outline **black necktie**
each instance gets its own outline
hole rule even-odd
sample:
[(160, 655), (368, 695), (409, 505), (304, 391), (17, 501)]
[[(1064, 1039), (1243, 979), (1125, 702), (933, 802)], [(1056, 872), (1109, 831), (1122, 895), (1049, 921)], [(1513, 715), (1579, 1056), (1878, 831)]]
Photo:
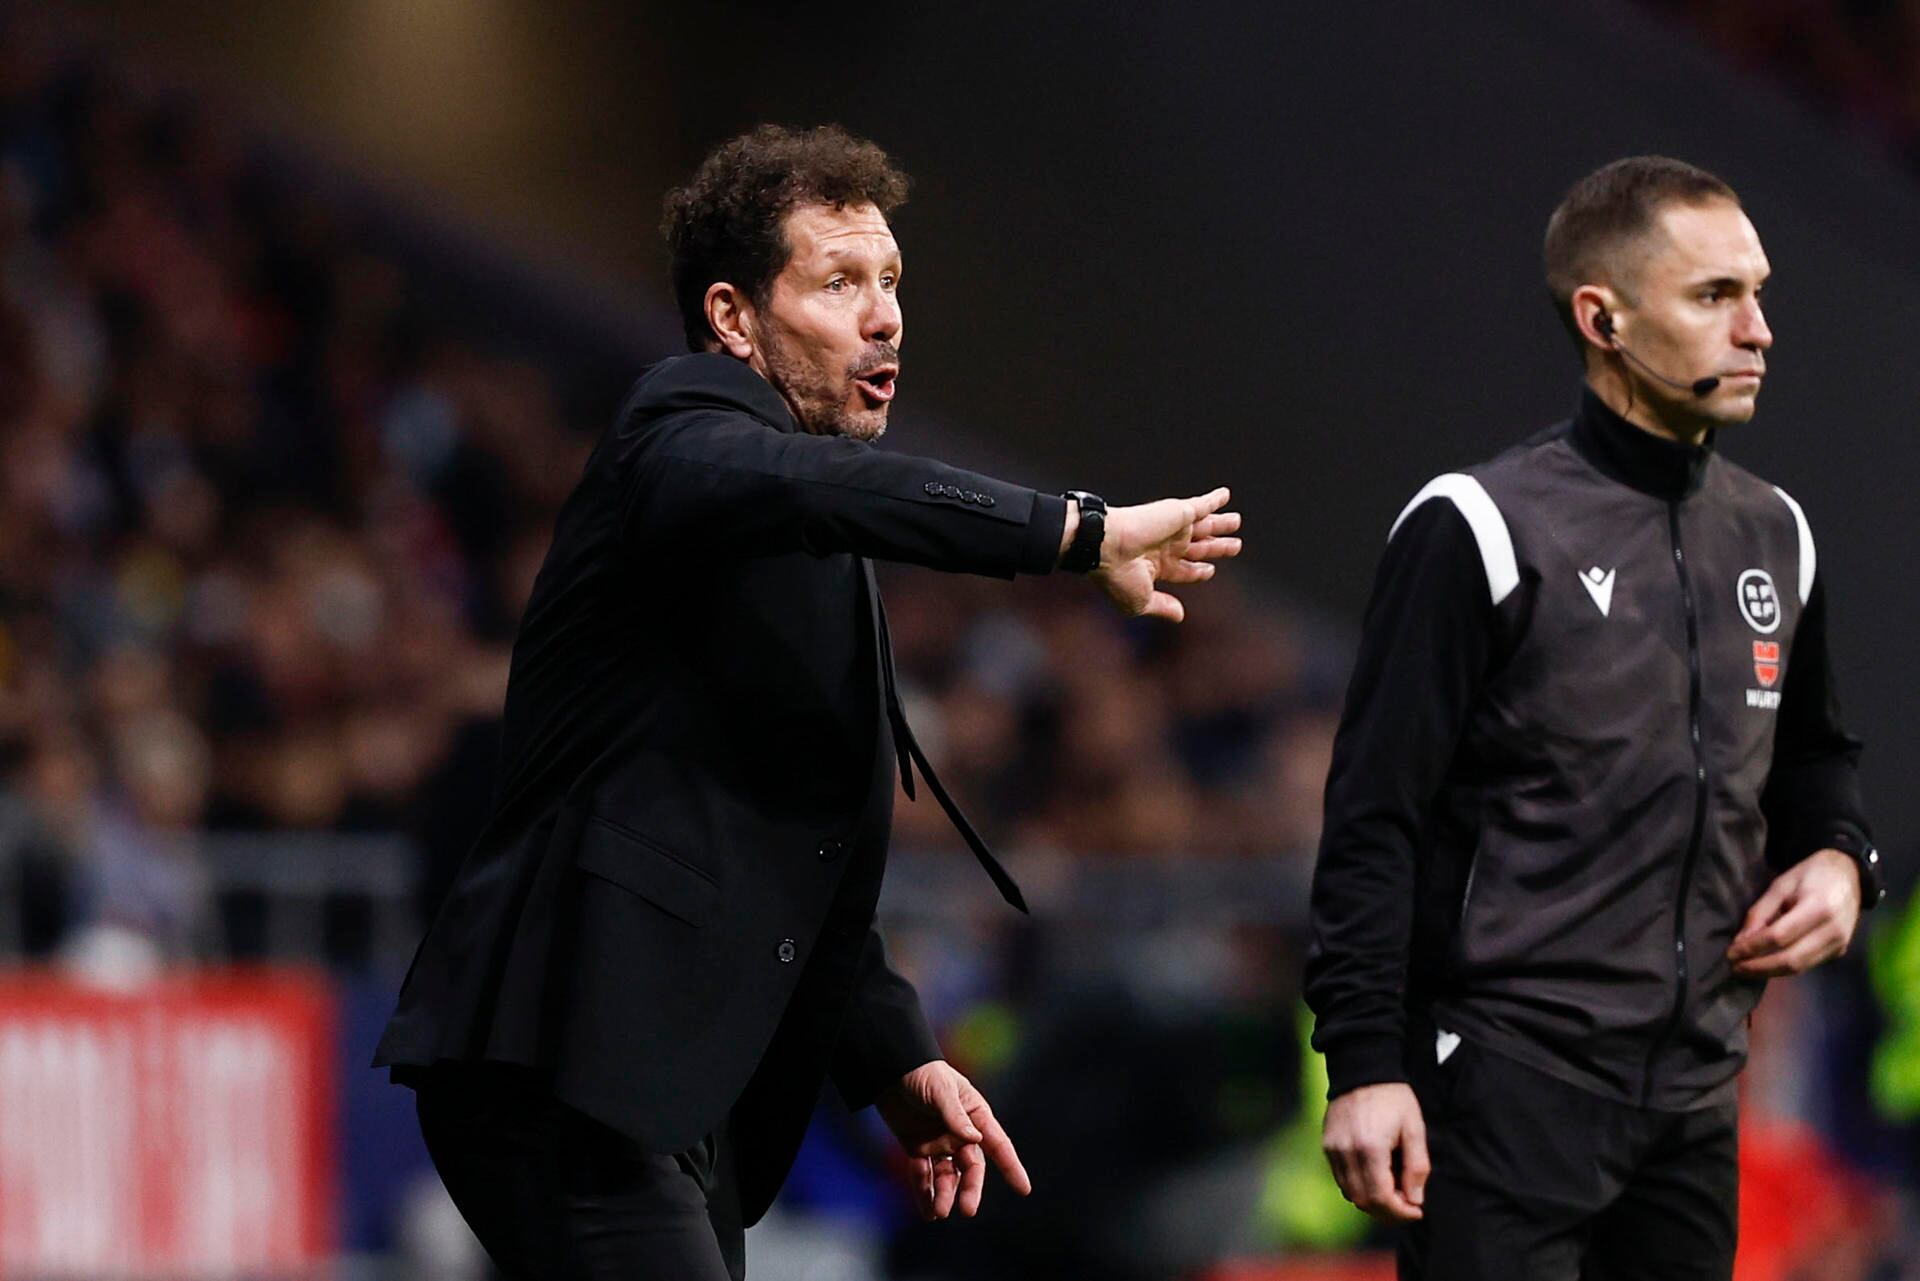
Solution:
[(915, 797), (912, 769), (917, 766), (930, 791), (1007, 902), (1023, 913), (1031, 913), (1018, 886), (945, 789), (920, 748), (905, 717), (896, 689), (892, 646), (886, 616), (870, 563), (861, 559), (868, 593), (877, 621), (880, 666), (886, 707), (894, 738), (903, 789), (910, 800)]

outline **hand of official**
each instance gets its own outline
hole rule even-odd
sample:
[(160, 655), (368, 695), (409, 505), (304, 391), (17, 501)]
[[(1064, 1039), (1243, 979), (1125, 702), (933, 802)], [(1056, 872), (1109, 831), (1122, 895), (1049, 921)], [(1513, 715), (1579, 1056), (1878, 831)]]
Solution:
[(963, 1217), (976, 1214), (983, 1193), (987, 1160), (991, 1160), (1010, 1187), (1023, 1196), (1031, 1193), (1031, 1183), (1010, 1140), (982, 1095), (966, 1078), (945, 1061), (935, 1060), (913, 1070), (879, 1096), (876, 1107), (907, 1153), (917, 1159), (920, 1182), (919, 1209), (924, 1219), (945, 1219), (955, 1207)]
[[(1406, 1083), (1394, 1082), (1359, 1087), (1336, 1097), (1329, 1102), (1323, 1125), (1323, 1148), (1341, 1192), (1358, 1208), (1387, 1222), (1420, 1220), (1425, 1186), (1430, 1170), (1423, 1114), (1413, 1090)], [(1396, 1179), (1393, 1157), (1399, 1154), (1399, 1171)]]
[(1847, 951), (1861, 912), (1861, 886), (1859, 870), (1851, 857), (1839, 850), (1825, 848), (1780, 874), (1751, 908), (1726, 954), (1736, 973), (1745, 977), (1770, 978), (1799, 974)]
[(1190, 499), (1168, 499), (1139, 505), (1108, 508), (1105, 518), (1105, 531), (1098, 567), (1089, 575), (1109, 599), (1128, 616), (1146, 615), (1178, 622), (1184, 618), (1184, 607), (1177, 598), (1156, 588), (1159, 583), (1182, 584), (1203, 582), (1213, 577), (1217, 562), (1238, 555), (1242, 539), (1232, 536), (1241, 527), (1240, 513), (1220, 511), (1231, 495), (1225, 487)]

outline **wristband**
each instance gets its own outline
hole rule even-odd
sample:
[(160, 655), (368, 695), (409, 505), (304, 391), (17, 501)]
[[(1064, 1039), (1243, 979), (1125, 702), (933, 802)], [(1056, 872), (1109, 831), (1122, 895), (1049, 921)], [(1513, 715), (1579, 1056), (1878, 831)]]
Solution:
[(1079, 509), (1079, 523), (1072, 543), (1061, 557), (1058, 567), (1069, 572), (1088, 573), (1097, 568), (1104, 539), (1106, 504), (1099, 496), (1082, 491), (1068, 491), (1063, 496), (1076, 502)]

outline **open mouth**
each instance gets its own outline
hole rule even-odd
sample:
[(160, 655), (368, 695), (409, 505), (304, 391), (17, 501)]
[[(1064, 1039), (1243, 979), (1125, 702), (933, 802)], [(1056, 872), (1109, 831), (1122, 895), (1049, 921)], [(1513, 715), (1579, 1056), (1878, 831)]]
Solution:
[(875, 404), (885, 404), (894, 398), (898, 369), (894, 366), (883, 366), (855, 376), (855, 383), (865, 398)]

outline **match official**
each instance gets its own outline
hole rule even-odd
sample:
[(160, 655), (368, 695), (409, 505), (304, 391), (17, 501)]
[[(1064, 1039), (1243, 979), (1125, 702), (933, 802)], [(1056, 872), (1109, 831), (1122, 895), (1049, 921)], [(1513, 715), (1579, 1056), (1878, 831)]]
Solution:
[(1580, 180), (1550, 219), (1544, 244), (1548, 289), (1585, 367), (1577, 415), (1484, 463), (1431, 481), (1390, 529), (1334, 753), (1312, 900), (1306, 991), (1332, 1082), (1323, 1143), (1341, 1189), (1360, 1208), (1401, 1223), (1400, 1277), (1483, 1281), (1730, 1277), (1737, 1233), (1736, 1077), (1746, 1058), (1747, 1019), (1768, 979), (1801, 973), (1843, 952), (1881, 888), (1854, 767), (1860, 745), (1842, 730), (1829, 664), (1825, 581), (1810, 523), (1796, 500), (1717, 453), (1717, 431), (1752, 418), (1773, 340), (1761, 307), (1770, 265), (1734, 191), (1714, 176), (1672, 159), (1636, 156)]

